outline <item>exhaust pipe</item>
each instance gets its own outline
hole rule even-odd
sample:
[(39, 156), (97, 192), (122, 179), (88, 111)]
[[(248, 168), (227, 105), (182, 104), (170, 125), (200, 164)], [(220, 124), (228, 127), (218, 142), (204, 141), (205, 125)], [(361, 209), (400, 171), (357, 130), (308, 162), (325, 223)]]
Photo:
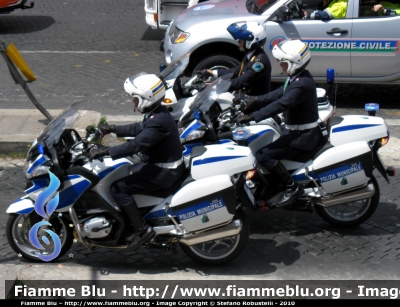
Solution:
[(242, 228), (242, 224), (240, 220), (234, 220), (233, 222), (227, 225), (217, 229), (215, 229), (201, 233), (186, 237), (180, 238), (179, 241), (184, 244), (189, 245), (193, 245), (223, 238), (231, 236), (237, 235), (241, 232)]
[(333, 196), (329, 198), (326, 197), (322, 199), (322, 203), (318, 204), (324, 207), (328, 207), (337, 205), (349, 202), (356, 201), (368, 198), (371, 198), (375, 193), (375, 189), (373, 184), (372, 183), (360, 189), (353, 191)]

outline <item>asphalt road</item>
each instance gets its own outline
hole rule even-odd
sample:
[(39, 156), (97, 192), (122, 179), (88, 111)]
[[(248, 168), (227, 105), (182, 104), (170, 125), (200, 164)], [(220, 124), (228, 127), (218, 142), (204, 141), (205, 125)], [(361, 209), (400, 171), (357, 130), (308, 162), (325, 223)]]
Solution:
[[(388, 185), (378, 174), (378, 180), (381, 187), (381, 200), (377, 212), (365, 223), (354, 229), (341, 229), (330, 226), (315, 213), (311, 214), (277, 210), (262, 213), (248, 212), (251, 223), (252, 236), (244, 253), (234, 263), (216, 267), (211, 267), (198, 264), (189, 259), (180, 249), (176, 251), (140, 251), (136, 254), (102, 248), (92, 252), (77, 244), (71, 251), (75, 256), (71, 259), (66, 256), (61, 259), (62, 265), (46, 263), (33, 264), (19, 259), (4, 239), (6, 214), (0, 214), (1, 228), (1, 264), (15, 266), (20, 279), (163, 279), (200, 280), (223, 279), (241, 280), (252, 279), (295, 280), (350, 279), (370, 280), (385, 279), (396, 280), (400, 279), (399, 261), (400, 257), (400, 231), (398, 175)], [(89, 100), (90, 109), (107, 114), (126, 115), (129, 99), (123, 90), (123, 81), (129, 76), (141, 71), (156, 72), (163, 56), (158, 47), (164, 31), (149, 30), (144, 21), (143, 1), (133, 0), (69, 0), (63, 1), (39, 0), (31, 10), (17, 11), (9, 15), (0, 16), (0, 37), (5, 42), (13, 41), (37, 77), (29, 86), (40, 103), (47, 109), (62, 109), (79, 100)], [(377, 115), (394, 119), (398, 117), (399, 86), (353, 85), (339, 85), (336, 98), (339, 114), (364, 112), (364, 104), (368, 102), (378, 102), (382, 108)], [(0, 165), (0, 211), (5, 212), (8, 204), (22, 195), (24, 187), (21, 160), (15, 165), (8, 161)], [(13, 109), (35, 109), (19, 85), (15, 85), (4, 62), (0, 58), (0, 108)], [(399, 131), (395, 125), (391, 131)]]
[[(91, 109), (105, 114), (126, 115), (126, 104), (130, 101), (123, 89), (123, 84), (126, 78), (139, 72), (155, 73), (159, 72), (159, 65), (163, 60), (162, 53), (159, 49), (160, 42), (164, 34), (164, 30), (153, 30), (145, 24), (144, 1), (132, 0), (73, 0), (65, 1), (41, 0), (36, 3), (33, 9), (16, 11), (8, 15), (0, 15), (0, 38), (6, 43), (13, 41), (38, 79), (29, 85), (36, 98), (47, 109), (57, 109), (64, 108), (79, 100), (89, 100)], [(397, 118), (398, 112), (399, 85), (359, 85), (349, 84), (337, 86), (336, 96), (331, 99), (336, 102), (339, 111), (348, 112), (352, 110), (364, 112), (364, 103), (375, 102), (380, 103), (382, 118)], [(0, 59), (0, 77), (2, 81), (0, 88), (0, 108), (15, 108), (28, 109), (34, 107), (19, 85), (15, 85), (3, 60)], [(319, 86), (326, 87), (325, 83)]]

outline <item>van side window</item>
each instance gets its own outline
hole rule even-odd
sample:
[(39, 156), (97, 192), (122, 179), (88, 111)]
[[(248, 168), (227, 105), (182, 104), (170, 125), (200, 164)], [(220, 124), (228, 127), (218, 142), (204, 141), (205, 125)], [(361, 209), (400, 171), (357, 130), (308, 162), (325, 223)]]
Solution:
[[(385, 1), (373, 0), (360, 0), (359, 7), (359, 18), (384, 17), (388, 17), (393, 16), (400, 15), (400, 0)], [(380, 6), (382, 9), (377, 10)]]

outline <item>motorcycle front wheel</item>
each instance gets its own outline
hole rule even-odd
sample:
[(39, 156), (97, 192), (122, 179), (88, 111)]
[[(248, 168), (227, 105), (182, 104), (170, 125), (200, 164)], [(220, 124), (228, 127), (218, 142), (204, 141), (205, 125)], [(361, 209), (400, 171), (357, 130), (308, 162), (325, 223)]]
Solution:
[(239, 256), (245, 248), (250, 234), (250, 227), (246, 216), (241, 209), (235, 215), (234, 219), (240, 219), (242, 226), (241, 232), (237, 235), (214, 240), (189, 246), (182, 243), (180, 245), (182, 249), (189, 257), (198, 262), (211, 265), (225, 263), (231, 261)]
[[(42, 246), (47, 250), (44, 252), (32, 245), (29, 236), (29, 232), (36, 223), (42, 221), (42, 218), (33, 210), (30, 214), (10, 214), (6, 224), (6, 234), (8, 242), (13, 250), (20, 256), (31, 261), (42, 261), (36, 254), (35, 252), (41, 252), (44, 256), (48, 250), (50, 252), (54, 250), (54, 243), (50, 235), (41, 228), (38, 232), (37, 237)], [(57, 215), (53, 215), (48, 222), (52, 225), (47, 227), (47, 229), (52, 231), (59, 237), (61, 245), (61, 252), (51, 261), (53, 261), (63, 256), (71, 247), (73, 240), (72, 228), (68, 227), (68, 222), (63, 218)], [(50, 244), (43, 244), (43, 236), (45, 239)]]
[(373, 175), (369, 183), (373, 183), (375, 190), (375, 194), (370, 198), (363, 199), (358, 201), (349, 202), (326, 208), (321, 206), (315, 206), (316, 212), (326, 221), (331, 224), (335, 226), (340, 226), (349, 227), (356, 226), (364, 222), (371, 217), (377, 208), (379, 203), (380, 195), (380, 191), (379, 186), (375, 178)]

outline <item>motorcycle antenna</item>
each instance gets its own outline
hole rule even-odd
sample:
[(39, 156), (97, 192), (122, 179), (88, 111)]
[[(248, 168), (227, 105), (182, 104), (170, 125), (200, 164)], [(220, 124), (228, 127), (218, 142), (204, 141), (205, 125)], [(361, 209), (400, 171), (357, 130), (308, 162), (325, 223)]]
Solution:
[[(327, 90), (329, 99), (333, 98), (333, 93), (334, 75), (335, 75), (334, 70), (333, 68), (328, 68), (326, 78), (328, 86)], [(337, 88), (335, 86), (335, 93), (333, 107), (333, 116), (337, 115), (336, 114), (336, 90)]]

